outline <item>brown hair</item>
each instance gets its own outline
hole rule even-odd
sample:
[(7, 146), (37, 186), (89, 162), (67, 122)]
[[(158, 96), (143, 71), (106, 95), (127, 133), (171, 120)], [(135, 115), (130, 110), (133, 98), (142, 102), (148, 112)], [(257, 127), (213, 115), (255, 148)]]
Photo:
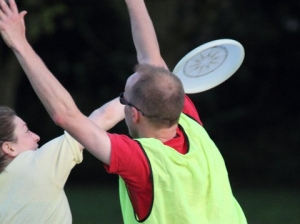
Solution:
[[(0, 147), (2, 147), (3, 143), (9, 141), (16, 141), (14, 134), (15, 127), (14, 120), (15, 116), (17, 116), (15, 111), (8, 107), (4, 106), (0, 106)], [(0, 150), (0, 173), (4, 170), (8, 163), (6, 156), (2, 150)]]
[(177, 123), (179, 119), (180, 113), (182, 112), (184, 101), (184, 92), (182, 84), (179, 78), (172, 73), (168, 70), (162, 67), (158, 67), (147, 64), (138, 64), (135, 68), (135, 72), (139, 73), (139, 78), (136, 82), (132, 87), (130, 91), (130, 99), (134, 105), (135, 105), (145, 113), (145, 115), (150, 122), (157, 127), (169, 127)]

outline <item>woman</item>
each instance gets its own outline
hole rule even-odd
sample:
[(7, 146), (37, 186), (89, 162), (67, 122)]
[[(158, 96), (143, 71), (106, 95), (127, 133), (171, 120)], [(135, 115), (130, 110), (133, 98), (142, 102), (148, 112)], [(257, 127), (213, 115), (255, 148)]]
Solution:
[(1, 146), (0, 189), (0, 217), (1, 223), (71, 223), (72, 219), (70, 210), (66, 196), (63, 189), (70, 172), (73, 167), (82, 161), (82, 147), (70, 136), (67, 133), (49, 142), (39, 149), (38, 148), (39, 136), (29, 130), (25, 122), (11, 109), (7, 107), (0, 107), (0, 142)]
[[(47, 143), (38, 149), (39, 136), (29, 130), (25, 122), (10, 108), (4, 106), (0, 106), (0, 198), (0, 223), (44, 224), (45, 223), (65, 224), (72, 223), (72, 218), (70, 209), (67, 198), (64, 191), (64, 186), (71, 171), (74, 166), (82, 161), (82, 153), (83, 147), (66, 132), (63, 135), (56, 138)], [(117, 98), (99, 109), (94, 111), (89, 118), (94, 121), (97, 125), (107, 129), (111, 128), (119, 121), (123, 119), (122, 113), (118, 113), (118, 116), (113, 117), (115, 111), (123, 108)]]

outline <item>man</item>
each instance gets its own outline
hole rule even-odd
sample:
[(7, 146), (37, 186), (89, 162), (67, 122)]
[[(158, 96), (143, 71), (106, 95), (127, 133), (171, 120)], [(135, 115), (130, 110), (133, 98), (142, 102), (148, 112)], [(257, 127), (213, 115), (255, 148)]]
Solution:
[(125, 0), (129, 11), (134, 43), (137, 51), (138, 65), (135, 69), (135, 73), (128, 78), (125, 87), (125, 92), (120, 95), (120, 103), (124, 105), (125, 120), (130, 134), (134, 139), (124, 135), (107, 133), (92, 122), (79, 111), (70, 95), (59, 83), (36, 54), (26, 40), (23, 19), (26, 12), (18, 13), (14, 1), (10, 0), (11, 10), (1, 2), (4, 13), (2, 21), (6, 21), (8, 16), (19, 22), (8, 21), (2, 25), (1, 33), (7, 45), (12, 49), (28, 77), (34, 89), (50, 115), (57, 124), (66, 130), (95, 156), (104, 163), (108, 173), (117, 173), (120, 177), (120, 196), (123, 218), (125, 223), (190, 223), (216, 223), (241, 224), (246, 222), (243, 212), (232, 194), (227, 172), (222, 156), (203, 128), (197, 112), (192, 102), (184, 93), (182, 85), (177, 77), (170, 72), (161, 56), (154, 28), (143, 0)]

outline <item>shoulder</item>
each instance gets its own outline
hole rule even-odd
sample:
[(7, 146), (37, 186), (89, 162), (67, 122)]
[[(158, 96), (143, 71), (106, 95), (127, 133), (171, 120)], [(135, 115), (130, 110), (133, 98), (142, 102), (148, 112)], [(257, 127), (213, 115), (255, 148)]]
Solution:
[(116, 134), (112, 134), (108, 133), (111, 143), (111, 153), (110, 164), (109, 169), (106, 169), (111, 173), (116, 173), (120, 174), (126, 170), (130, 169), (136, 166), (140, 166), (146, 162), (146, 160), (142, 150), (138, 142), (131, 138), (125, 135)]
[(200, 121), (200, 117), (196, 108), (194, 104), (190, 98), (186, 95), (185, 96), (184, 107), (182, 112), (192, 118), (198, 122), (202, 125), (203, 124), (201, 120)]

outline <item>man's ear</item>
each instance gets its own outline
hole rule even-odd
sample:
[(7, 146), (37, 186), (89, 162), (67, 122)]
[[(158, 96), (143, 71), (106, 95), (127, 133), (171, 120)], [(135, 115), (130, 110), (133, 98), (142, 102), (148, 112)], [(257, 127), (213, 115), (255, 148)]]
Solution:
[(6, 142), (5, 141), (2, 145), (2, 150), (4, 153), (5, 154), (10, 157), (13, 158), (17, 156), (16, 154), (16, 150), (14, 150), (11, 144), (12, 143)]
[(133, 107), (131, 107), (131, 114), (133, 122), (134, 123), (135, 123), (139, 122), (140, 116), (141, 115), (137, 109)]

